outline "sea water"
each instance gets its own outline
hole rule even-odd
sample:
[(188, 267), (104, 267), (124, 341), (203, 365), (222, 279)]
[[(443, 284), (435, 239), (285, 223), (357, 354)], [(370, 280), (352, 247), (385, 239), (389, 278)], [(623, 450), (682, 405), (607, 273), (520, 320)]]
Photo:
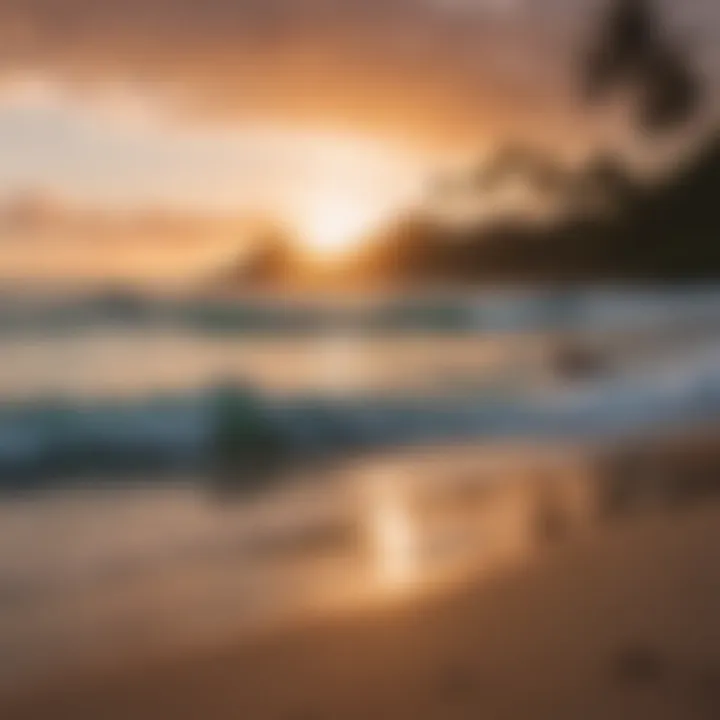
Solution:
[[(6, 296), (0, 315), (0, 603), (1, 682), (19, 682), (72, 665), (231, 637), (233, 633), (332, 602), (342, 605), (408, 588), (456, 564), (476, 566), (499, 533), (513, 526), (502, 507), (479, 502), (483, 485), (526, 476), (541, 449), (715, 422), (720, 418), (720, 289), (632, 290), (607, 289), (398, 296), (369, 300), (184, 297), (78, 293), (49, 296)], [(567, 346), (585, 358), (578, 370), (557, 359)], [(562, 450), (560, 462), (574, 464), (572, 453)]]

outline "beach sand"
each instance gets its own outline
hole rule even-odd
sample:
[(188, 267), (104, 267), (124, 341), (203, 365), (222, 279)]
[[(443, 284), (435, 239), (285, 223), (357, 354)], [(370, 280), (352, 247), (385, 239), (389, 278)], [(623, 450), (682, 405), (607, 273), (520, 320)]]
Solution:
[(270, 633), (220, 649), (162, 661), (139, 663), (108, 673), (98, 673), (7, 697), (0, 704), (2, 720), (29, 718), (64, 720), (158, 720), (164, 718), (276, 720), (450, 720), (454, 718), (611, 719), (720, 718), (720, 505), (712, 499), (684, 507), (666, 508), (628, 519), (616, 520), (566, 542), (551, 543), (525, 564), (508, 568), (488, 579), (470, 581), (421, 597), (407, 597), (389, 604)]

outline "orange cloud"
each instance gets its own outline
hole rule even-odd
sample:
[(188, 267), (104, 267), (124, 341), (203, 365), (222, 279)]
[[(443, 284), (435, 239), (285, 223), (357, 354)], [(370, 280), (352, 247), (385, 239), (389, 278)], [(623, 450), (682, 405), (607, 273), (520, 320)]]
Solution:
[(256, 118), (329, 125), (335, 129), (369, 130), (425, 142), (457, 144), (494, 135), (527, 132), (568, 135), (568, 29), (558, 27), (563, 0), (546, 0), (547, 12), (538, 12), (520, 2), (447, 2), (443, 0), (152, 0), (3, 0), (0, 4), (0, 46), (6, 73), (31, 70), (82, 83), (117, 81), (136, 83), (150, 94), (168, 98), (185, 113), (236, 119)]

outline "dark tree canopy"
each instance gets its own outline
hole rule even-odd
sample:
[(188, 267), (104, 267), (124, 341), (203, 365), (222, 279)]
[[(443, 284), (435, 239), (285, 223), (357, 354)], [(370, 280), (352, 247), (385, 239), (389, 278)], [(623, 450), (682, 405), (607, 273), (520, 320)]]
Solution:
[(607, 14), (602, 20), (597, 39), (590, 51), (584, 70), (584, 83), (587, 97), (592, 101), (605, 99), (622, 89), (629, 89), (636, 102), (637, 118), (642, 127), (652, 132), (666, 131), (680, 126), (696, 113), (701, 103), (701, 87), (684, 54), (675, 46), (663, 27), (654, 5), (648, 0), (614, 0)]
[[(544, 282), (602, 280), (633, 280), (666, 281), (720, 278), (720, 139), (712, 137), (669, 176), (649, 184), (634, 177), (620, 156), (598, 155), (580, 169), (569, 170), (557, 164), (551, 156), (522, 148), (507, 149), (481, 168), (471, 180), (480, 197), (488, 197), (497, 186), (521, 175), (536, 187), (562, 195), (567, 210), (551, 224), (539, 224), (523, 218), (506, 218), (457, 233), (441, 228), (426, 227), (422, 233), (408, 224), (386, 239), (378, 266), (407, 279), (518, 281)], [(650, 0), (613, 0), (599, 22), (594, 41), (579, 70), (590, 103), (621, 95), (632, 100), (638, 126), (650, 141), (666, 132), (682, 129), (701, 107), (702, 87), (688, 60), (664, 28), (656, 5)]]

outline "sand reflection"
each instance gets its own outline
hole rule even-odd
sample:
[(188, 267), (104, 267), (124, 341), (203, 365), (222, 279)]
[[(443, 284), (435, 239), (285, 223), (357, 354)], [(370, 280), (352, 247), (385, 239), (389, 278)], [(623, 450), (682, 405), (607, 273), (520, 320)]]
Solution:
[(373, 476), (370, 483), (370, 504), (369, 527), (374, 566), (379, 583), (386, 589), (397, 589), (408, 586), (418, 579), (420, 568), (420, 529), (416, 520), (413, 516), (408, 490), (398, 473), (387, 470)]

